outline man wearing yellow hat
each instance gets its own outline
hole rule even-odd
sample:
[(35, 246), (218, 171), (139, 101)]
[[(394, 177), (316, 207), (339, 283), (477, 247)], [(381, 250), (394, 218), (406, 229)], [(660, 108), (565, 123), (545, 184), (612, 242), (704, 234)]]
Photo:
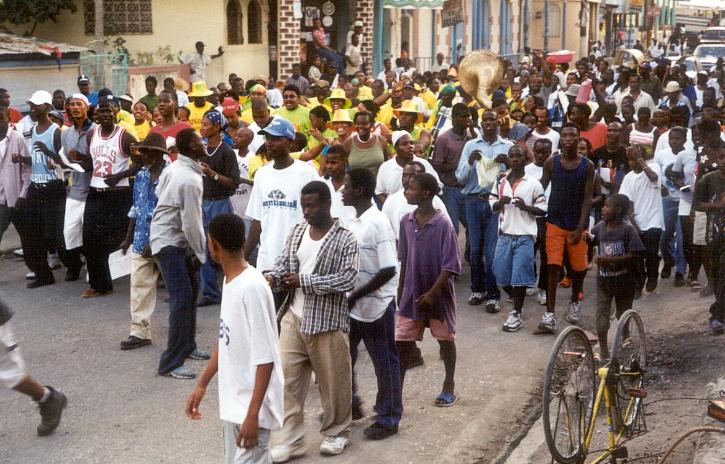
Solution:
[(418, 105), (413, 100), (404, 100), (399, 108), (394, 109), (393, 113), (397, 119), (397, 125), (396, 130), (403, 130), (409, 133), (413, 141), (427, 148), (430, 142), (430, 132), (422, 126), (423, 119), (423, 115), (419, 110)]
[(186, 107), (190, 113), (189, 119), (188, 121), (196, 131), (200, 131), (201, 129), (203, 117), (206, 112), (214, 107), (214, 105), (205, 99), (214, 93), (208, 89), (205, 81), (196, 81), (192, 83), (192, 87), (189, 95), (191, 102)]

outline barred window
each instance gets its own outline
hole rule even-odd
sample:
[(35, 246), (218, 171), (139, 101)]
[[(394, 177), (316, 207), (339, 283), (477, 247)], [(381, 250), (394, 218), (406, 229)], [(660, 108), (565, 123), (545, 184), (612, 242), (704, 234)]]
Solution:
[(253, 44), (262, 44), (262, 28), (263, 26), (261, 6), (257, 0), (250, 0), (248, 6), (248, 13), (247, 17), (248, 25), (248, 43)]
[[(131, 34), (151, 34), (153, 33), (151, 0), (114, 0), (105, 2), (104, 9), (104, 35)], [(84, 0), (84, 12), (85, 34), (90, 35), (95, 34), (95, 4), (94, 0)]]

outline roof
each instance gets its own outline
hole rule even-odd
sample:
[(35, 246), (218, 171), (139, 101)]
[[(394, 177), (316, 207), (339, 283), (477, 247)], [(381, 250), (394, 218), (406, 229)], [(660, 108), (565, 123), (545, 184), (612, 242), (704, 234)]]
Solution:
[(57, 43), (44, 40), (33, 37), (25, 37), (4, 33), (0, 33), (0, 55), (14, 55), (18, 56), (23, 55), (40, 54), (48, 56), (53, 55), (57, 47), (62, 54), (73, 53), (79, 53), (88, 49), (64, 43)]

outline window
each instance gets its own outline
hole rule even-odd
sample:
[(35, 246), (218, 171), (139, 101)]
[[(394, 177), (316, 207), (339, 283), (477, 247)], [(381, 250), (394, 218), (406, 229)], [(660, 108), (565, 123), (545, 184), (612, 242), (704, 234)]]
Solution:
[(562, 18), (562, 14), (561, 7), (557, 4), (549, 3), (548, 8), (548, 37), (561, 37), (562, 24), (561, 22)]
[[(131, 34), (153, 34), (151, 0), (113, 0), (105, 3), (104, 10), (104, 35)], [(95, 4), (94, 0), (84, 0), (84, 12), (85, 34), (92, 35), (95, 33)]]
[(261, 8), (259, 2), (256, 0), (250, 0), (248, 6), (248, 13), (247, 17), (248, 25), (247, 29), (248, 31), (248, 44), (262, 44), (262, 29), (263, 25)]
[(228, 36), (227, 40), (228, 44), (243, 44), (244, 42), (242, 27), (243, 20), (239, 0), (229, 0), (226, 8), (227, 22), (227, 32)]

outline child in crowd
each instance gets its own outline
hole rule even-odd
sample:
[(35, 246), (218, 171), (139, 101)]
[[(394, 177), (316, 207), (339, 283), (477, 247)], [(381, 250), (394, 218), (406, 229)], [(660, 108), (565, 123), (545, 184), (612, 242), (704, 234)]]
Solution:
[(354, 208), (343, 204), (342, 195), (343, 185), (348, 166), (348, 152), (342, 144), (331, 145), (327, 153), (325, 168), (326, 172), (323, 180), (330, 188), (332, 197), (331, 208), (331, 214), (333, 218), (338, 218), (342, 225), (347, 225), (356, 215)]
[(599, 339), (600, 353), (603, 363), (609, 358), (609, 354), (607, 337), (610, 326), (611, 308), (612, 299), (615, 303), (617, 320), (626, 310), (631, 309), (637, 285), (631, 274), (632, 264), (637, 260), (637, 254), (645, 249), (635, 227), (624, 220), (627, 216), (630, 206), (629, 198), (621, 194), (614, 194), (606, 199), (602, 212), (603, 220), (594, 226), (592, 233), (599, 252), (595, 259), (598, 267), (596, 294), (597, 301), (596, 318), (596, 327)]
[(627, 148), (627, 160), (631, 171), (626, 174), (618, 192), (628, 197), (630, 201), (629, 217), (632, 224), (636, 228), (645, 247), (644, 258), (644, 268), (646, 279), (646, 286), (643, 275), (640, 279), (639, 291), (644, 286), (647, 292), (653, 292), (657, 286), (660, 258), (659, 253), (661, 233), (664, 228), (664, 217), (661, 196), (662, 174), (659, 164), (652, 159), (652, 155), (648, 153), (643, 145), (635, 145)]
[(218, 372), (219, 407), (220, 417), (224, 424), (225, 460), (228, 464), (242, 462), (271, 462), (268, 449), (270, 431), (281, 428), (284, 419), (283, 378), (274, 302), (271, 288), (262, 273), (247, 263), (244, 256), (245, 229), (242, 219), (233, 214), (222, 214), (212, 219), (208, 228), (208, 245), (211, 258), (221, 265), (225, 276), (220, 315), (219, 341), (205, 370), (187, 401), (186, 414), (192, 421), (201, 419), (199, 406), (204, 397), (209, 383)]
[(433, 207), (433, 200), (439, 192), (438, 182), (430, 173), (415, 174), (405, 189), (405, 195), (409, 203), (417, 206), (416, 210), (403, 216), (400, 222), (400, 234), (398, 246), (398, 258), (400, 262), (400, 276), (398, 290), (399, 309), (395, 337), (400, 359), (401, 387), (404, 383), (405, 373), (416, 360), (416, 341), (422, 340), (424, 330), (428, 326), (433, 337), (438, 340), (445, 370), (445, 378), (442, 390), (434, 402), (434, 406), (451, 407), (458, 399), (454, 392), (454, 379), (456, 359), (455, 335), (456, 331), (456, 302), (454, 288), (454, 277), (460, 275), (460, 259), (456, 234), (450, 221), (441, 210)]
[(712, 281), (715, 297), (715, 301), (710, 308), (711, 315), (709, 325), (713, 333), (717, 335), (725, 333), (725, 146), (721, 145), (717, 151), (717, 170), (707, 173), (696, 183), (694, 210), (704, 212), (708, 215), (707, 221), (709, 228), (706, 237), (712, 256), (711, 260), (712, 266)]
[(512, 332), (519, 330), (523, 323), (522, 312), (527, 287), (533, 287), (536, 279), (535, 270), (534, 244), (537, 233), (536, 217), (546, 215), (546, 200), (543, 189), (538, 179), (525, 173), (526, 154), (525, 148), (519, 145), (515, 145), (509, 149), (508, 157), (509, 171), (507, 175), (499, 179), (496, 185), (496, 194), (492, 193), (489, 200), (493, 211), (499, 212), (499, 234), (496, 247), (493, 267), (497, 284), (513, 297), (513, 309), (502, 327), (503, 331)]
[[(537, 234), (535, 248), (540, 254), (540, 264), (538, 280), (538, 289), (537, 302), (541, 305), (546, 305), (546, 289), (548, 276), (547, 272), (548, 268), (547, 264), (546, 247), (546, 220), (545, 216), (536, 216)], [(551, 140), (542, 138), (537, 140), (534, 144), (534, 162), (530, 163), (525, 166), (525, 171), (527, 175), (540, 181), (543, 175), (543, 168), (545, 161), (552, 155), (552, 144)], [(550, 185), (544, 193), (547, 198), (550, 191)]]

